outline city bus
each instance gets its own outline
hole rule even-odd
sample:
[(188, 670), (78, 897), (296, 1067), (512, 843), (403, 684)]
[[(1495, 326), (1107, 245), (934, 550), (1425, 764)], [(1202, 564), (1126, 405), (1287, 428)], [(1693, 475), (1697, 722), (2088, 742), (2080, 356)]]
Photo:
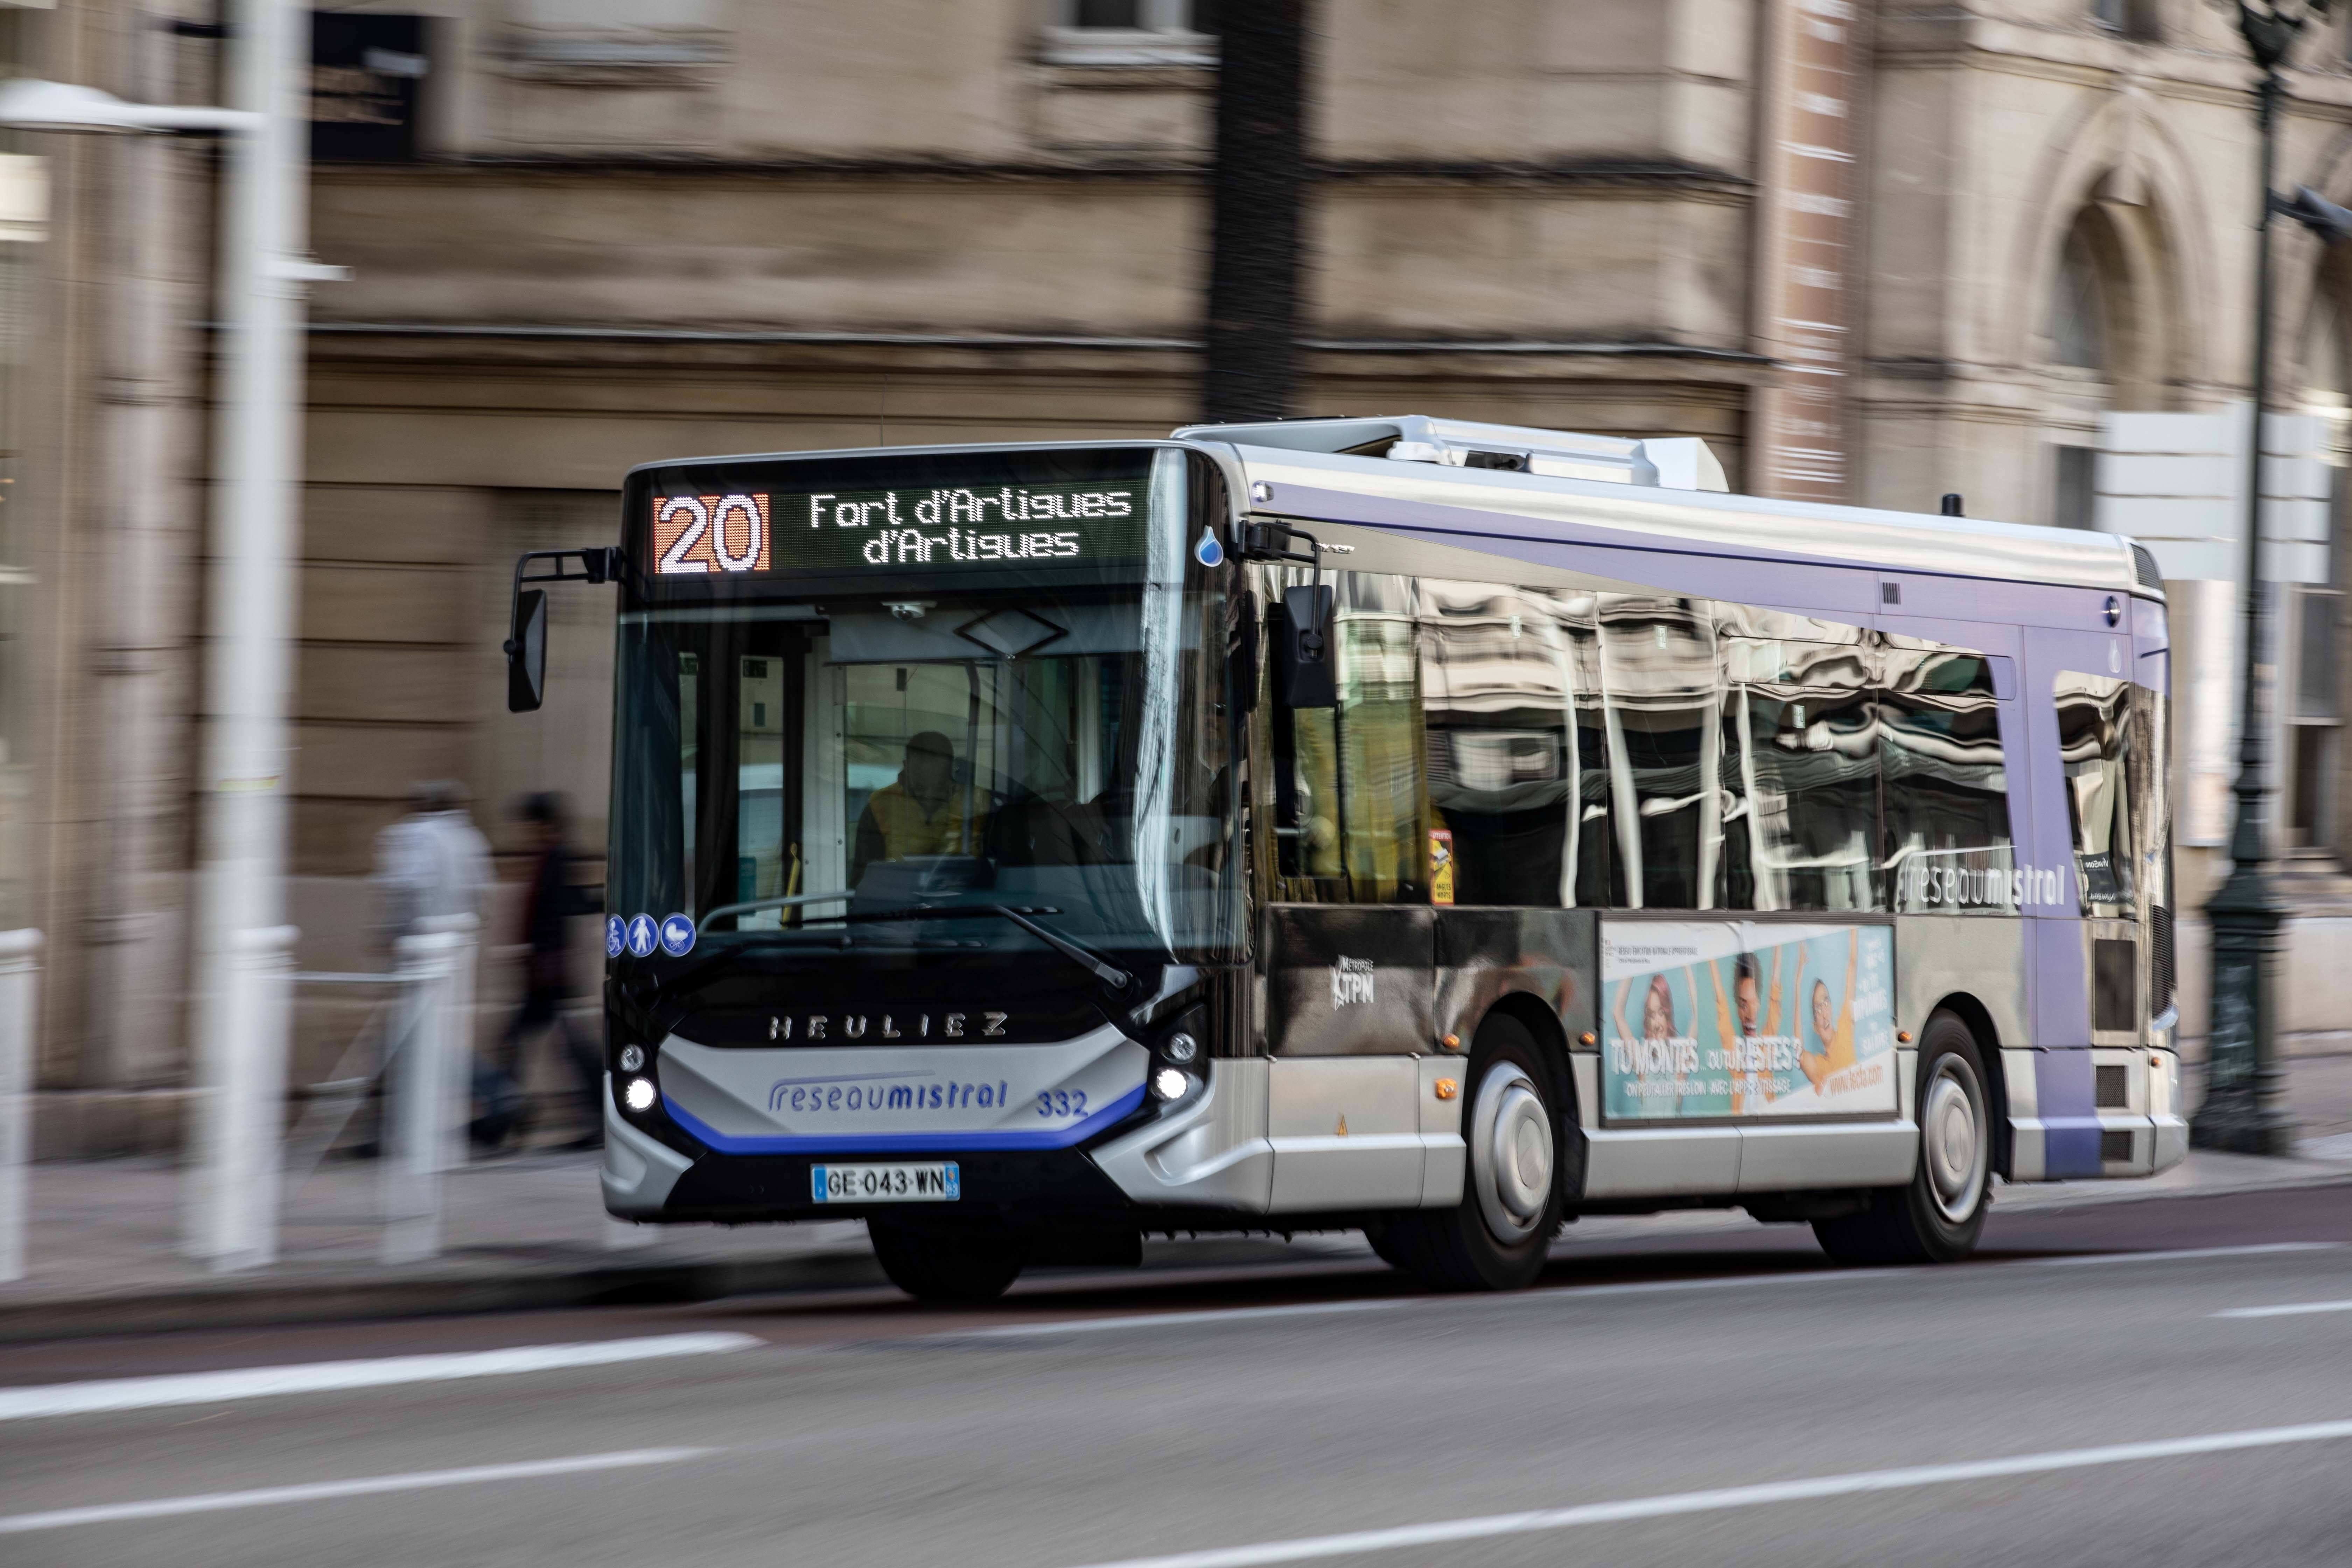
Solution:
[(1811, 1226), (1837, 1259), (1955, 1260), (1978, 1242), (1994, 1184), (2147, 1176), (2186, 1152), (2173, 1001), (2166, 604), (2152, 556), (2120, 536), (1732, 495), (1703, 441), (1610, 437), (1412, 416), (1192, 426), (1158, 439), (848, 450), (659, 461), (627, 473), (619, 546), (529, 555), (516, 567), (509, 705), (539, 705), (550, 581), (605, 582), (619, 595), (606, 926), (606, 1208), (653, 1223), (864, 1220), (887, 1277), (925, 1300), (986, 1300), (1036, 1265), (1135, 1263), (1150, 1235), (1360, 1229), (1381, 1258), (1439, 1289), (1522, 1288), (1577, 1217), (1711, 1207)]

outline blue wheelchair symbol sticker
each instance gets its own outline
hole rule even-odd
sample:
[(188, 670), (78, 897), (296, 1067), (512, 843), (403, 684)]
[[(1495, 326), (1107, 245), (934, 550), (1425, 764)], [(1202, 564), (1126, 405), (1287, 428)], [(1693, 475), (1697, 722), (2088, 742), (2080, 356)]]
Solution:
[(625, 940), (628, 952), (634, 956), (641, 959), (651, 956), (657, 944), (657, 932), (655, 921), (648, 914), (640, 913), (632, 917), (627, 923)]
[(605, 933), (605, 948), (608, 958), (617, 958), (625, 950), (626, 940), (626, 921), (616, 914), (608, 917)]
[(695, 942), (696, 930), (693, 921), (682, 913), (672, 913), (661, 922), (659, 935), (662, 947), (670, 956), (683, 956), (691, 950)]

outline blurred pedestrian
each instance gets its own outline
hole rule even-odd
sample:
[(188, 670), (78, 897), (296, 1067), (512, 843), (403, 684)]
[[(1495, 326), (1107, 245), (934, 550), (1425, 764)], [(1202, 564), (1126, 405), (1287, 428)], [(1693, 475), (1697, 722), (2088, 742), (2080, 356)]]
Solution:
[[(521, 1053), (527, 1036), (550, 1029), (572, 1076), (588, 1129), (565, 1147), (578, 1149), (603, 1145), (603, 1069), (599, 1050), (576, 1031), (563, 1006), (572, 994), (567, 934), (570, 918), (596, 912), (600, 905), (571, 879), (566, 814), (561, 796), (541, 793), (525, 798), (517, 814), (530, 837), (532, 861), (521, 931), (527, 948), (524, 1000), (501, 1037), (497, 1070), (517, 1091), (522, 1080)], [(512, 1129), (499, 1127), (488, 1142), (495, 1147)]]
[(458, 916), (482, 917), (491, 878), (488, 845), (467, 814), (465, 787), (452, 780), (421, 782), (411, 787), (409, 813), (377, 836), (374, 878), (377, 931), (387, 948), (399, 938), (426, 930), (426, 921)]
[[(478, 941), (492, 879), (488, 845), (467, 814), (465, 786), (452, 780), (421, 781), (411, 786), (408, 813), (377, 836), (373, 881), (375, 933), (384, 948), (394, 948), (399, 939), (437, 929), (430, 922), (467, 916), (477, 923), (467, 940)], [(475, 1098), (489, 1102), (482, 1115), (499, 1114), (495, 1090), (478, 1064), (473, 1074)], [(473, 1059), (471, 1034), (461, 1045), (467, 1060)], [(372, 1141), (362, 1145), (362, 1153), (373, 1154), (376, 1146)]]

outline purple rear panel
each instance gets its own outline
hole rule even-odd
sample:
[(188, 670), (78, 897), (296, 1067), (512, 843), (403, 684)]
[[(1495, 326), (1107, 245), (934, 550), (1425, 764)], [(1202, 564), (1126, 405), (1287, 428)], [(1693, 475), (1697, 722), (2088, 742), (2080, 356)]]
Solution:
[(2059, 871), (2060, 902), (2029, 910), (2028, 962), (2032, 966), (2037, 1088), (2043, 1133), (2046, 1178), (2100, 1175), (2099, 1132), (2090, 1047), (2090, 987), (2053, 696), (2055, 679), (2063, 671), (2130, 679), (2137, 673), (2130, 637), (2104, 630), (2103, 595), (2084, 595), (2092, 611), (2082, 617), (2094, 630), (2029, 629), (2027, 636), (2026, 690), (2033, 697), (2028, 751), (2033, 835), (2032, 864)]

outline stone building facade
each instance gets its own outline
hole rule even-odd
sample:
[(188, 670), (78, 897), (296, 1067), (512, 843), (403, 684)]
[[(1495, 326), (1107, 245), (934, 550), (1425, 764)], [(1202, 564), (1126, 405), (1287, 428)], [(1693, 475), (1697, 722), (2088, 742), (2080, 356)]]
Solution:
[[(373, 0), (321, 16), (311, 245), (353, 276), (311, 300), (293, 857), (308, 958), (354, 953), (372, 843), (415, 778), (462, 776), (486, 805), (532, 787), (567, 790), (592, 842), (603, 826), (609, 606), (585, 593), (556, 598), (551, 711), (509, 720), (498, 656), (509, 563), (520, 549), (610, 542), (618, 476), (634, 462), (689, 453), (1160, 433), (1196, 416), (1210, 100), (1219, 50), (1205, 0)], [(2200, 0), (1476, 0), (1449, 6), (1323, 0), (1315, 12), (1308, 413), (1417, 412), (1632, 435), (1703, 436), (1740, 488), (1929, 511), (1954, 491), (1970, 515), (2147, 532), (2185, 589), (2184, 662), (2229, 654), (2230, 441), (2245, 424), (2255, 150), (2248, 63), (2225, 14)], [(2292, 426), (2273, 426), (2293, 610), (2283, 731), (2303, 786), (2281, 831), (2329, 872), (2352, 825), (2336, 808), (2343, 621), (2336, 556), (2352, 268), (2283, 235), (2277, 341)], [(58, 879), (36, 887), (34, 919), (61, 932), (44, 1081), (61, 1089), (170, 1079), (168, 1039), (125, 1067), (91, 935)], [(2306, 38), (2293, 74), (2281, 176), (2352, 205), (2352, 42), (2337, 22)], [(187, 801), (167, 792), (139, 926), (163, 963), (177, 949)], [(99, 700), (86, 610), (49, 626), (53, 711)], [(31, 809), (59, 824), (101, 795), (102, 752), (60, 755)], [(177, 91), (201, 93), (207, 39), (173, 37)], [(164, 757), (185, 756), (185, 715), (140, 717)], [(169, 384), (193, 421), (200, 353)], [(186, 671), (199, 647), (184, 628), (157, 665)], [(2185, 882), (2210, 883), (2213, 848), (2188, 847)], [(84, 9), (133, 28), (140, 14), (113, 0)], [(178, 153), (167, 177), (201, 179), (196, 153)], [(193, 503), (193, 458), (166, 476)]]

